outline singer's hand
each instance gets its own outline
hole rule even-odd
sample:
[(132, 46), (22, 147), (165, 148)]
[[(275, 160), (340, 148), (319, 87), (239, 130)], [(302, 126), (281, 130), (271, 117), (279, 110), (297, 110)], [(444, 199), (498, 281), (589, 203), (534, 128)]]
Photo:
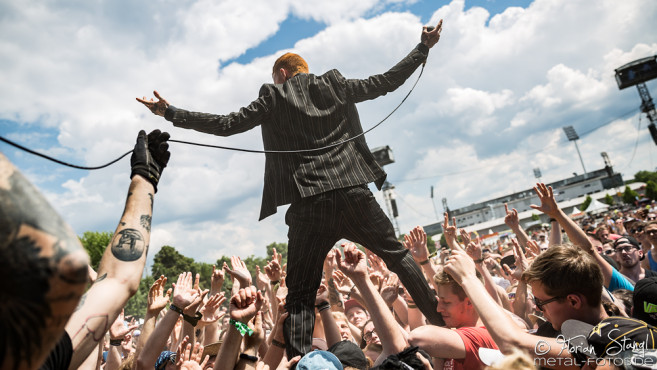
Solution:
[(421, 42), (427, 46), (428, 48), (432, 48), (439, 40), (442, 29), (443, 20), (441, 19), (435, 28), (431, 27), (432, 29), (426, 26), (423, 28), (421, 36)]

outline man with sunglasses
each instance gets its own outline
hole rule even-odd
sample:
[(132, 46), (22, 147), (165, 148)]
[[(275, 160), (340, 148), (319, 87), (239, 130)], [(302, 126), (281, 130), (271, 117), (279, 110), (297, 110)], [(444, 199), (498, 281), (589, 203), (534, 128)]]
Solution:
[(648, 269), (643, 268), (640, 263), (645, 257), (641, 246), (637, 240), (630, 236), (623, 236), (615, 241), (613, 245), (617, 260), (619, 261), (620, 267), (620, 273), (635, 283), (646, 277), (650, 277), (657, 276), (657, 273)]

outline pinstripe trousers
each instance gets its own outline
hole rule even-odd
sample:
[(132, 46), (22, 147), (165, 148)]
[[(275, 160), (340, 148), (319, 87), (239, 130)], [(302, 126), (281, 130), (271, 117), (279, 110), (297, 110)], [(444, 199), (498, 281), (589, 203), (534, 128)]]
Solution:
[(314, 304), (317, 290), (321, 282), (324, 258), (336, 242), (343, 238), (359, 243), (382, 258), (390, 270), (397, 274), (406, 289), (430, 323), (437, 325), (445, 325), (441, 315), (436, 311), (437, 301), (422, 273), (410, 254), (396, 238), (392, 224), (380, 207), (366, 184), (330, 191), (302, 199), (291, 204), (285, 216), (288, 227), (288, 252), (286, 284), (288, 288), (286, 307), (289, 315), (284, 324), (287, 356), (290, 358), (310, 352), (315, 318)]

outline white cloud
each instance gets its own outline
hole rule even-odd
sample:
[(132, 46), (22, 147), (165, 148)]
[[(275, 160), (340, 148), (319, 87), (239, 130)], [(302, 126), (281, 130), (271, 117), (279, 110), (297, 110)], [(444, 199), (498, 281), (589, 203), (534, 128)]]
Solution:
[[(435, 185), (437, 209), (442, 210), (439, 199), (446, 196), (451, 209), (532, 186), (532, 168), (540, 167), (547, 182), (581, 171), (573, 144), (566, 142), (561, 127), (571, 123), (581, 134), (580, 148), (588, 169), (602, 168), (599, 152), (607, 150), (615, 166), (630, 177), (638, 170), (655, 168), (656, 152), (644, 125), (637, 133), (638, 115), (615, 119), (641, 103), (633, 89), (617, 91), (612, 70), (630, 61), (657, 53), (657, 36), (652, 31), (657, 23), (657, 2), (629, 1), (536, 0), (526, 9), (511, 7), (494, 16), (478, 6), (465, 11), (465, 0), (455, 0), (443, 6), (437, 5), (429, 24), (445, 19), (441, 42), (432, 49), (422, 77), (409, 99), (386, 123), (366, 137), (370, 146), (391, 145), (398, 163), (386, 167), (400, 197), (400, 225), (407, 228), (432, 222), (433, 206), (428, 199), (429, 186)], [(224, 64), (269, 39), (289, 16), (323, 22), (328, 26), (315, 35), (297, 41), (292, 48), (307, 59), (313, 72), (320, 73), (336, 67), (347, 77), (360, 78), (389, 69), (418, 42), (423, 19), (430, 15), (391, 11), (378, 15), (378, 10), (397, 1), (257, 1), (109, 2), (92, 1), (64, 4), (42, 1), (6, 0), (0, 7), (6, 16), (0, 24), (0, 75), (4, 88), (0, 94), (0, 119), (32, 123), (28, 144), (43, 142), (37, 127), (56, 128), (59, 147), (48, 148), (50, 153), (67, 154), (88, 165), (102, 164), (132, 148), (137, 130), (167, 129), (175, 139), (247, 148), (262, 148), (259, 129), (225, 139), (176, 128), (139, 105), (134, 99), (158, 89), (174, 106), (225, 114), (253, 101), (261, 84), (270, 81), (271, 63), (283, 50), (260, 56), (245, 64)], [(263, 255), (266, 243), (285, 241), (284, 206), (277, 215), (258, 223), (264, 156), (171, 144), (172, 160), (163, 175), (155, 205), (151, 256), (166, 243), (197, 259), (212, 262), (222, 253)], [(48, 175), (30, 168), (21, 169), (46, 188), (46, 195), (77, 231), (114, 229), (123, 206), (129, 173), (128, 158), (113, 166), (56, 183), (47, 182)], [(363, 126), (368, 128), (388, 114), (409, 90), (417, 72), (399, 91), (359, 106)], [(657, 90), (654, 81), (648, 84), (655, 96)], [(638, 136), (636, 155), (631, 156)]]

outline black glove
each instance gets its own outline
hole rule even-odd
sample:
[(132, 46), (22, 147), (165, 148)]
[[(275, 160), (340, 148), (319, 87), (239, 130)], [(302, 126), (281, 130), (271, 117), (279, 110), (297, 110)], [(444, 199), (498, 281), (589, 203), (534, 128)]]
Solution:
[(138, 135), (136, 144), (131, 157), (131, 178), (136, 175), (140, 175), (151, 182), (156, 192), (158, 183), (162, 172), (169, 160), (170, 154), (167, 141), (170, 137), (168, 133), (155, 130), (147, 135), (144, 130), (141, 130)]

